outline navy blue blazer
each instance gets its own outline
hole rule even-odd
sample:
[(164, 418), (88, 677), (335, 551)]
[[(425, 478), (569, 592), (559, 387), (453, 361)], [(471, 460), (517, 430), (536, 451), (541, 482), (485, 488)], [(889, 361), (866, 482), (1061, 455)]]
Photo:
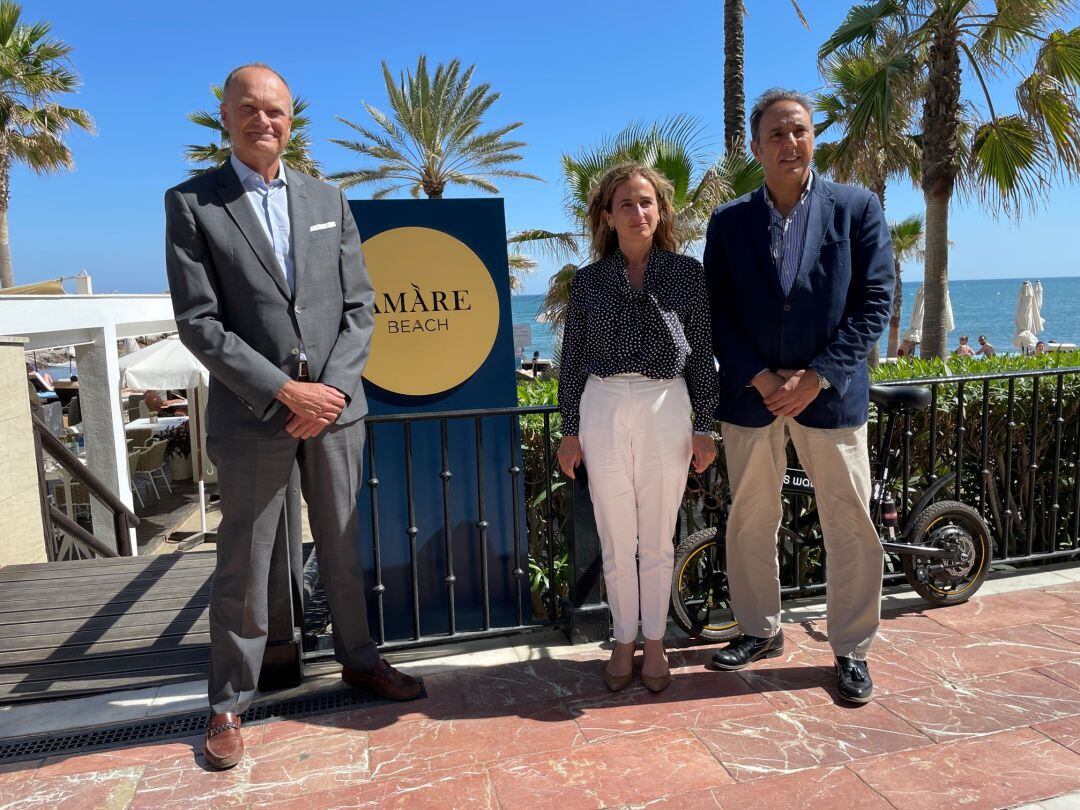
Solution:
[(814, 369), (831, 383), (795, 418), (800, 424), (815, 428), (855, 427), (868, 419), (869, 374), (865, 360), (889, 321), (894, 283), (894, 264), (889, 233), (878, 198), (867, 190), (830, 182), (814, 175), (803, 255), (791, 292), (785, 297), (770, 253), (769, 232), (770, 217), (763, 188), (718, 207), (710, 219), (703, 261), (710, 297), (714, 347), (722, 376), (722, 397), (716, 413), (719, 420), (747, 427), (763, 427), (775, 420), (750, 380), (764, 369)]

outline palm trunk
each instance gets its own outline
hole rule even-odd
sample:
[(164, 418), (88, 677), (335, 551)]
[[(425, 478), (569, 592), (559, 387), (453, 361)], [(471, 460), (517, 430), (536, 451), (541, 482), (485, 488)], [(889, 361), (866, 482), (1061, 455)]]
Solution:
[(925, 358), (945, 358), (947, 349), (945, 307), (948, 284), (948, 210), (958, 168), (958, 131), (961, 78), (957, 29), (951, 26), (938, 29), (930, 46), (928, 83), (924, 109), (924, 138), (922, 160), (922, 185), (926, 207), (926, 253), (924, 279), (925, 307), (921, 355)]
[(890, 318), (887, 351), (887, 358), (896, 358), (899, 346), (899, 333), (902, 319), (903, 295), (901, 273), (901, 263), (898, 257), (894, 254), (894, 260), (895, 278), (893, 300), (893, 310)]
[(744, 152), (746, 139), (745, 134), (744, 46), (743, 15), (744, 11), (743, 0), (724, 0), (724, 139), (726, 150), (733, 152)]
[(0, 152), (0, 288), (13, 287), (14, 283), (10, 249), (7, 215), (9, 199), (10, 157), (6, 152)]

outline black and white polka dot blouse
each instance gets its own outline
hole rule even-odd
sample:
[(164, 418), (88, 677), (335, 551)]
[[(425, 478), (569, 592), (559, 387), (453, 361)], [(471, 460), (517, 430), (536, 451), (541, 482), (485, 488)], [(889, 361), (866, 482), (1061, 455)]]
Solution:
[(625, 258), (620, 251), (578, 270), (573, 279), (564, 333), (559, 377), (558, 398), (564, 435), (577, 435), (579, 428), (579, 403), (589, 374), (604, 377), (635, 372), (657, 380), (685, 377), (694, 412), (694, 431), (710, 431), (720, 390), (712, 352), (708, 299), (701, 262), (691, 257), (666, 251), (654, 246), (648, 258), (641, 291), (630, 288)]

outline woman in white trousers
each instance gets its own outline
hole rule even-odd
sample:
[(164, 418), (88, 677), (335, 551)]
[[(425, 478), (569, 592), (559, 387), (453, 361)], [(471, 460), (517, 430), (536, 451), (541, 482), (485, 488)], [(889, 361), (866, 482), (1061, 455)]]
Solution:
[(626, 687), (633, 678), (639, 619), (644, 640), (641, 680), (651, 691), (661, 691), (671, 680), (663, 644), (673, 565), (673, 534), (691, 460), (695, 469), (703, 472), (717, 455), (711, 427), (719, 389), (712, 352), (708, 302), (702, 266), (696, 259), (678, 253), (671, 184), (652, 168), (630, 162), (610, 169), (590, 195), (588, 214), (594, 262), (578, 270), (572, 283), (559, 372), (559, 402), (564, 434), (558, 453), (560, 467), (568, 477), (575, 478), (575, 468), (584, 462), (602, 549), (607, 597), (613, 618), (615, 645), (603, 677), (613, 692)]

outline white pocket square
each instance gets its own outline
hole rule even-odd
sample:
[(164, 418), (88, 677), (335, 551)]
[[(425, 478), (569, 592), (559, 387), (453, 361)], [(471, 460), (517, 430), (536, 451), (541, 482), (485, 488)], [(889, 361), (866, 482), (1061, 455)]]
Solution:
[(334, 221), (330, 221), (328, 222), (313, 225), (310, 227), (310, 231), (313, 232), (326, 229), (333, 228), (338, 224)]

